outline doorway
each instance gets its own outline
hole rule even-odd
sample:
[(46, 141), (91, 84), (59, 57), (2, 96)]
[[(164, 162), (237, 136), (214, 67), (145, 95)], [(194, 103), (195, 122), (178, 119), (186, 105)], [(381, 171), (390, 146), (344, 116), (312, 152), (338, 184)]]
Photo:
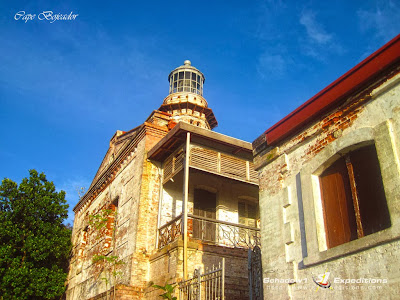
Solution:
[(193, 213), (195, 217), (193, 221), (193, 238), (199, 239), (205, 241), (216, 242), (216, 224), (209, 219), (216, 220), (216, 193), (201, 189), (194, 189), (194, 209)]

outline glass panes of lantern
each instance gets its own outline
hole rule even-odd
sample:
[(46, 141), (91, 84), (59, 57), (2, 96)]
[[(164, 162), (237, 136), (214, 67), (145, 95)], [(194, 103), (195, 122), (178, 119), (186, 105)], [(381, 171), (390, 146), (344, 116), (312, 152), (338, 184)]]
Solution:
[(177, 71), (170, 76), (170, 93), (183, 92), (189, 92), (197, 94), (202, 95), (202, 91), (203, 83), (202, 76), (201, 76), (195, 72), (189, 71)]

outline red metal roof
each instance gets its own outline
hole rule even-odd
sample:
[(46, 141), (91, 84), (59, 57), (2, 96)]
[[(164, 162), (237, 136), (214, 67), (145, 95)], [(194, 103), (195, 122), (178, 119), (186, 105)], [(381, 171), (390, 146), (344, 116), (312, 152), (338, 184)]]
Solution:
[(266, 141), (268, 145), (274, 144), (294, 133), (307, 123), (324, 113), (330, 108), (341, 101), (347, 96), (362, 86), (368, 83), (384, 70), (391, 66), (395, 63), (399, 61), (400, 55), (400, 34), (393, 39), (353, 68), (325, 88), (281, 120), (271, 127), (264, 133)]

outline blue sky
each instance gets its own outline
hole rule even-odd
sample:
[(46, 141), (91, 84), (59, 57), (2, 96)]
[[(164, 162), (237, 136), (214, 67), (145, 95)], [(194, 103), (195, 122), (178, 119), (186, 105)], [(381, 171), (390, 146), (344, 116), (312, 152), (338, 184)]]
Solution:
[[(29, 1), (5, 0), (0, 2), (0, 138), (0, 178), (8, 177), (19, 183), (32, 167), (44, 173), (57, 187), (67, 192), (67, 199), (72, 209), (78, 198), (76, 188), (89, 186), (108, 148), (109, 142), (116, 130), (129, 130), (142, 123), (152, 111), (158, 108), (168, 93), (168, 73), (188, 59), (206, 75), (204, 94), (219, 123), (215, 131), (252, 142), (268, 128), (384, 44), (400, 33), (400, 1), (246, 1), (64, 1), (60, 2), (45, 0)], [(79, 16), (73, 21), (56, 21), (52, 23), (37, 19), (39, 13), (50, 10), (56, 13), (68, 14), (72, 11)], [(18, 11), (36, 15), (35, 19), (26, 22), (13, 18)]]

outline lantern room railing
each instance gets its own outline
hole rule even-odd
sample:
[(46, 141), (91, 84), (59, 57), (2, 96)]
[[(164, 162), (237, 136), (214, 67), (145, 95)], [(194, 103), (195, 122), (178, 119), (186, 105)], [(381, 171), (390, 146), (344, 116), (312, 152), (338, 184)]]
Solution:
[[(236, 248), (252, 248), (260, 245), (260, 229), (253, 227), (202, 217), (189, 214), (188, 217), (188, 234), (190, 238), (217, 245)], [(182, 234), (182, 215), (180, 215), (159, 228), (158, 248), (161, 248), (171, 243), (179, 238)]]

